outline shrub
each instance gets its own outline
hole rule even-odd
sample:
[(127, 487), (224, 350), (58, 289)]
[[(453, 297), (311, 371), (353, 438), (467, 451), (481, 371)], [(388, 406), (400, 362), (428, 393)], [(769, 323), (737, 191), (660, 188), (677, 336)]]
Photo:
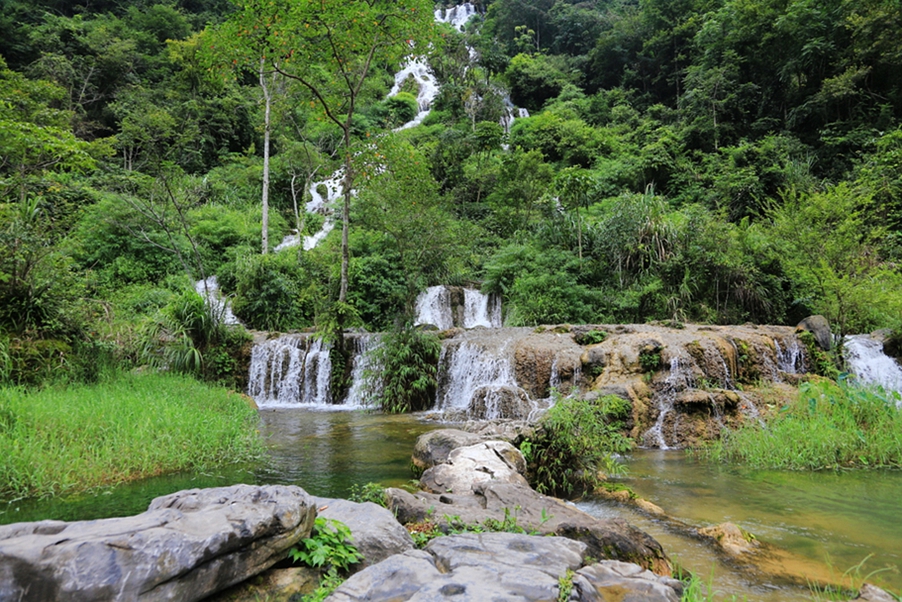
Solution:
[(540, 420), (535, 435), (522, 442), (520, 448), (527, 460), (530, 480), (537, 491), (563, 497), (576, 497), (594, 490), (600, 482), (599, 471), (618, 472), (622, 470), (610, 454), (627, 452), (632, 446), (631, 441), (622, 434), (623, 425), (622, 420), (629, 414), (631, 407), (628, 401), (612, 394), (593, 402), (570, 398), (559, 399)]
[(254, 255), (246, 257), (238, 263), (236, 274), (236, 296), (233, 302), (233, 312), (250, 327), (263, 330), (284, 330), (309, 325), (311, 321), (312, 316), (305, 313), (299, 303), (302, 288), (305, 283), (304, 274), (294, 253)]
[(441, 344), (437, 334), (418, 330), (408, 323), (383, 336), (383, 344), (374, 351), (382, 382), (382, 389), (375, 402), (382, 411), (390, 413), (428, 410), (434, 399), (437, 382), (436, 378)]

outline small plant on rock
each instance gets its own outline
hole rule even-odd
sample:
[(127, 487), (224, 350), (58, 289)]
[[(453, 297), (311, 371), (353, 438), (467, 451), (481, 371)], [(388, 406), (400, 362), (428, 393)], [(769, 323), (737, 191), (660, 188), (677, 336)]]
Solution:
[(343, 581), (342, 574), (345, 574), (352, 564), (360, 562), (364, 558), (351, 542), (351, 532), (347, 525), (337, 520), (317, 516), (312, 534), (301, 542), (301, 548), (292, 548), (289, 552), (289, 556), (292, 560), (323, 571), (323, 575), (319, 588), (304, 598), (305, 602), (321, 601), (330, 595)]

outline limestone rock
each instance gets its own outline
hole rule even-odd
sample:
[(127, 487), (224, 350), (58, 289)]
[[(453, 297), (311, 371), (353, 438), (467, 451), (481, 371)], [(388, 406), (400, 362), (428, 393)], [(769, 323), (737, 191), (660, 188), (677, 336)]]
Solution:
[(868, 583), (864, 583), (860, 589), (858, 597), (854, 600), (859, 600), (865, 602), (896, 602), (896, 598), (880, 588)]
[(412, 455), (412, 463), (421, 471), (446, 462), (451, 452), (455, 449), (476, 444), (484, 440), (483, 436), (461, 430), (453, 429), (441, 429), (428, 432), (418, 437)]
[(259, 573), (284, 557), (288, 549), (310, 533), (316, 513), (312, 498), (299, 487), (238, 485), (230, 487), (183, 491), (155, 499), (145, 513), (130, 517), (76, 522), (47, 521), (0, 526), (0, 600), (89, 602), (114, 600), (118, 602), (170, 600), (189, 601), (198, 600)]
[(677, 602), (682, 590), (681, 584), (673, 579), (659, 577), (636, 565), (619, 562), (603, 562), (582, 568), (587, 552), (585, 544), (558, 537), (544, 537), (510, 533), (470, 533), (436, 538), (422, 551), (412, 551), (392, 557), (352, 576), (327, 599), (331, 602), (382, 601), (425, 601), (450, 599), (471, 602), (494, 600), (508, 602), (537, 602), (560, 599), (560, 579), (569, 571), (575, 571), (570, 601), (599, 602), (614, 599), (628, 601)]
[[(659, 576), (634, 564), (615, 561), (604, 561), (580, 569), (576, 574), (580, 581), (574, 578), (574, 583), (580, 591), (580, 602), (603, 602), (609, 600), (618, 600), (624, 602), (679, 602), (683, 591), (682, 583), (672, 578)], [(585, 582), (591, 587), (585, 587)]]
[(518, 484), (529, 487), (523, 474), (526, 470), (525, 460), (520, 452), (509, 443), (501, 441), (489, 441), (456, 449), (451, 452), (446, 463), (434, 466), (423, 473), (420, 483), (423, 488), (434, 493), (470, 493), (475, 485), (488, 481)]
[(799, 323), (796, 328), (797, 331), (808, 331), (812, 333), (818, 346), (825, 351), (831, 351), (833, 344), (833, 337), (828, 320), (824, 316), (818, 315), (814, 315), (806, 318)]
[(348, 526), (352, 534), (352, 542), (365, 559), (359, 564), (360, 568), (375, 564), (391, 556), (413, 549), (414, 543), (409, 533), (395, 518), (391, 511), (372, 502), (356, 503), (349, 500), (321, 498), (315, 498), (316, 506), (321, 509), (317, 514), (324, 517), (340, 521)]
[(503, 521), (508, 514), (521, 527), (540, 534), (559, 535), (586, 543), (589, 556), (604, 559), (614, 559), (634, 562), (659, 574), (670, 575), (671, 565), (660, 544), (647, 534), (618, 519), (598, 519), (561, 500), (539, 494), (527, 486), (492, 482), (476, 484), (470, 494), (440, 494), (421, 492), (414, 494), (398, 489), (388, 489), (389, 506), (402, 523), (415, 523), (445, 516), (458, 516), (463, 523), (483, 523), (489, 519)]
[(698, 529), (698, 533), (702, 536), (714, 540), (723, 551), (731, 557), (738, 558), (744, 555), (754, 552), (758, 546), (758, 542), (753, 538), (746, 535), (739, 527), (732, 523), (728, 522), (721, 524)]

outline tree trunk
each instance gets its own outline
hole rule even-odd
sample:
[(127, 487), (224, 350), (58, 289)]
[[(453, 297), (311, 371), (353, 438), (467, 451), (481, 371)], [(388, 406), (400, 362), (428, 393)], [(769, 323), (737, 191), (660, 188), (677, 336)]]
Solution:
[(261, 87), (263, 91), (265, 104), (264, 153), (263, 171), (262, 192), (262, 254), (267, 254), (269, 244), (268, 240), (269, 210), (268, 198), (269, 196), (269, 182), (271, 121), (271, 95), (265, 79), (264, 64), (264, 59), (261, 58), (259, 74), (259, 79)]
[(350, 148), (350, 118), (344, 128), (345, 164), (345, 172), (343, 180), (343, 195), (344, 199), (342, 213), (341, 274), (340, 281), (339, 302), (346, 303), (347, 299), (349, 258), (349, 215), (353, 181), (352, 164), (352, 158)]

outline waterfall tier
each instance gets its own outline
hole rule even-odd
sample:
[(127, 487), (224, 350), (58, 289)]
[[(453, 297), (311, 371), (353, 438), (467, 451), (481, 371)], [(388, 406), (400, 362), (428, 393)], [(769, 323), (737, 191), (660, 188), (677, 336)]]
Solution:
[(209, 277), (204, 280), (200, 280), (195, 283), (195, 291), (202, 296), (212, 310), (214, 314), (223, 324), (230, 325), (240, 325), (241, 321), (233, 314), (229, 301), (223, 298), (219, 288), (217, 277), (215, 275)]
[(501, 328), (501, 308), (500, 297), (496, 295), (486, 295), (476, 290), (457, 287), (439, 286), (429, 287), (417, 297), (415, 325), (432, 325), (443, 331), (452, 327), (473, 328), (480, 326), (488, 328)]
[[(878, 340), (868, 335), (855, 335), (844, 338), (844, 358), (850, 370), (863, 385), (878, 385), (887, 390), (902, 393), (902, 368), (895, 360), (884, 353), (883, 344)], [(902, 402), (896, 405), (902, 406)]]

